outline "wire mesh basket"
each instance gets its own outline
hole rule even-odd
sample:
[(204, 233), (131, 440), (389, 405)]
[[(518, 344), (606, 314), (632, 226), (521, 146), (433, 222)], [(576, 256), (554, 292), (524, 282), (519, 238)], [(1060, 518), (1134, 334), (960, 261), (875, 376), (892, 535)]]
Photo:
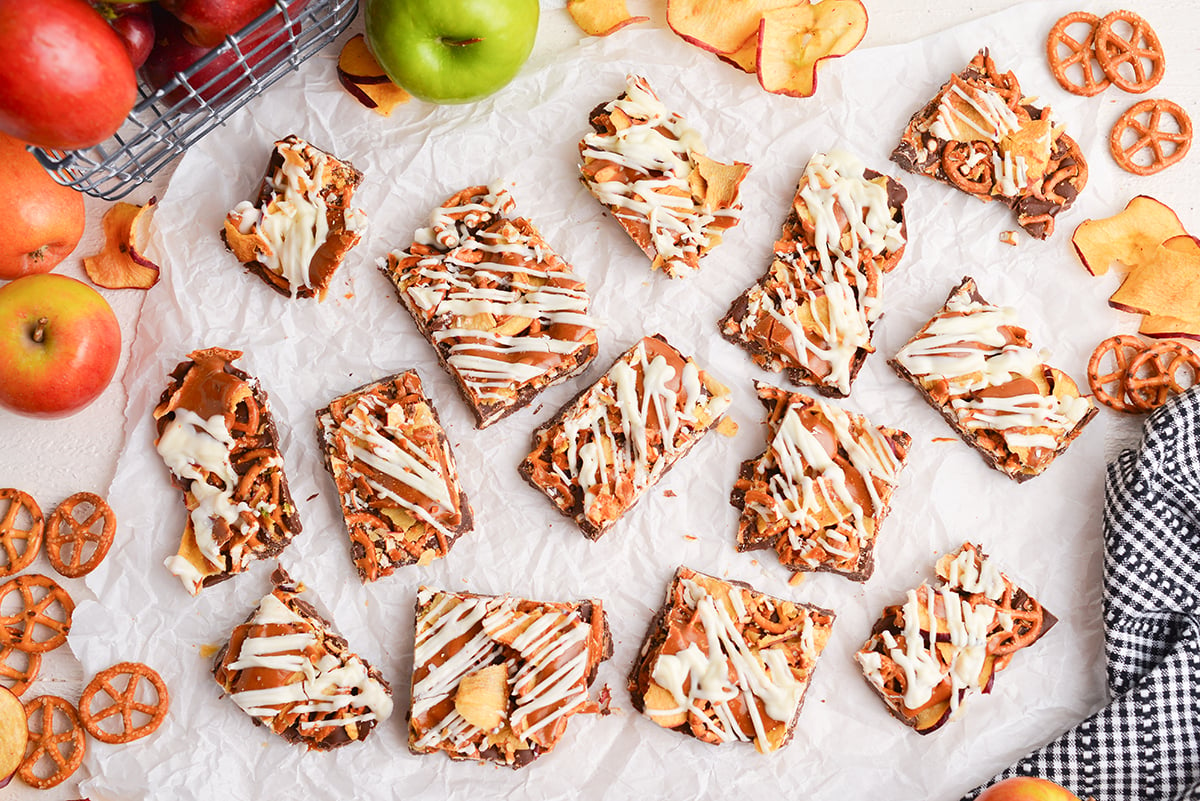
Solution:
[(156, 90), (140, 77), (138, 90), (140, 98), (120, 130), (109, 139), (90, 148), (70, 151), (35, 149), (33, 153), (58, 182), (103, 199), (116, 200), (150, 178), (259, 93), (335, 39), (349, 25), (357, 12), (358, 0), (275, 0), (275, 7)]

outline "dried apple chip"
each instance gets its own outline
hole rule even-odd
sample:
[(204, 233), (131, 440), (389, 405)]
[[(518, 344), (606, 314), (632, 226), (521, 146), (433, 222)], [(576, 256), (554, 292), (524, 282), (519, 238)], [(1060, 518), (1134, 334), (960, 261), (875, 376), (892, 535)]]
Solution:
[(339, 55), (337, 67), (338, 78), (343, 88), (363, 106), (383, 116), (390, 116), (395, 107), (410, 100), (411, 96), (402, 88), (393, 83), (370, 50), (362, 34), (358, 34), (347, 41)]
[[(1149, 315), (1144, 317), (1139, 328), (1139, 333), (1152, 338), (1177, 338), (1200, 339), (1200, 320), (1189, 320), (1178, 317), (1159, 315)], [(1167, 249), (1200, 257), (1200, 239), (1188, 234), (1181, 234), (1164, 241), (1162, 246)]]
[(867, 11), (860, 0), (824, 0), (816, 5), (808, 4), (772, 10), (763, 14), (758, 36), (757, 71), (760, 84), (766, 91), (796, 97), (810, 97), (816, 92), (817, 70), (825, 59), (846, 55), (860, 43), (866, 32), (868, 21)]
[(711, 52), (719, 54), (730, 54), (741, 49), (748, 38), (756, 36), (762, 18), (765, 13), (778, 9), (797, 6), (798, 2), (808, 5), (808, 0), (712, 0), (667, 0), (667, 22), (671, 29), (684, 40)]
[(156, 203), (155, 198), (142, 206), (118, 201), (105, 214), (101, 223), (105, 234), (105, 246), (98, 254), (82, 259), (85, 272), (93, 283), (101, 287), (111, 289), (131, 288), (148, 289), (157, 283), (160, 277), (159, 266), (143, 256), (144, 246), (141, 241), (144, 236), (144, 214)]
[(1185, 320), (1200, 320), (1200, 249), (1179, 250), (1160, 246), (1132, 271), (1110, 299), (1109, 304), (1117, 309), (1148, 315), (1181, 318)]
[(728, 208), (736, 202), (740, 185), (750, 169), (750, 164), (738, 162), (728, 164), (714, 160), (700, 154), (693, 155), (696, 167), (689, 175), (689, 184), (694, 196), (699, 199), (703, 208), (709, 211)]
[(756, 69), (758, 46), (758, 33), (757, 28), (743, 43), (738, 49), (730, 53), (717, 55), (721, 60), (749, 74), (756, 74)]
[(631, 15), (624, 0), (569, 0), (567, 7), (569, 14), (582, 31), (591, 36), (607, 36), (629, 25), (649, 21), (649, 17)]
[(1186, 233), (1178, 216), (1171, 208), (1150, 196), (1140, 195), (1130, 200), (1123, 211), (1110, 217), (1085, 221), (1078, 226), (1072, 236), (1072, 244), (1083, 265), (1094, 275), (1104, 275), (1115, 260), (1130, 268), (1137, 268), (1167, 240)]

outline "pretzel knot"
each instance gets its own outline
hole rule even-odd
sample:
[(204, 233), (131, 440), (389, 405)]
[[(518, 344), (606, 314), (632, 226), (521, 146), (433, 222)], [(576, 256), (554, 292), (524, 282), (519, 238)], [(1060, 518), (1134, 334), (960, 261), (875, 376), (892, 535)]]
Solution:
[[(24, 706), (28, 722), (29, 737), (26, 755), (18, 769), (18, 775), (27, 785), (39, 789), (46, 789), (56, 786), (72, 775), (82, 763), (86, 749), (86, 738), (76, 709), (65, 699), (51, 695), (44, 695), (29, 701)], [(53, 772), (46, 776), (39, 776), (37, 766), (47, 758), (53, 765)], [(67, 727), (61, 730), (56, 728), (56, 712), (66, 719)]]
[[(1098, 94), (1108, 87), (1111, 83), (1096, 58), (1095, 47), (1095, 33), (1101, 18), (1084, 11), (1075, 11), (1058, 20), (1049, 33), (1046, 46), (1049, 65), (1055, 78), (1064, 89), (1076, 95), (1089, 97)], [(1086, 36), (1081, 40), (1074, 38), (1067, 31), (1074, 24), (1085, 24), (1089, 27)], [(1068, 69), (1079, 66), (1082, 72), (1082, 81), (1077, 83), (1068, 75)], [(1066, 47), (1066, 55), (1061, 52)]]
[[(55, 570), (64, 577), (77, 578), (89, 573), (97, 567), (106, 555), (113, 542), (116, 526), (115, 516), (110, 506), (100, 497), (92, 493), (80, 492), (65, 499), (50, 516), (45, 539), (48, 558)], [(87, 513), (81, 520), (76, 514), (76, 510), (81, 509)], [(85, 560), (84, 553), (91, 546), (91, 554)]]
[[(74, 603), (65, 590), (47, 576), (37, 574), (21, 575), (0, 586), (0, 645), (12, 646), (29, 653), (45, 653), (63, 644), (70, 630)], [(11, 614), (2, 613), (6, 600), (14, 592), (18, 594), (22, 606)], [(58, 612), (57, 616), (50, 613), (56, 608)], [(44, 633), (42, 629), (49, 630), (49, 637)]]
[[(1140, 411), (1150, 411), (1163, 405), (1171, 394), (1180, 394), (1200, 381), (1200, 356), (1185, 346), (1171, 341), (1163, 341), (1150, 347), (1138, 355), (1130, 362), (1125, 383), (1126, 393), (1131, 404)], [(1181, 371), (1187, 375), (1183, 382), (1177, 379)]]
[[(1164, 99), (1147, 99), (1135, 104), (1120, 117), (1110, 134), (1110, 148), (1114, 158), (1123, 169), (1136, 175), (1148, 175), (1156, 173), (1182, 160), (1189, 150), (1193, 136), (1193, 127), (1189, 116), (1184, 109), (1172, 101)], [(1144, 150), (1150, 150), (1150, 162), (1139, 164), (1136, 160)], [(1131, 144), (1124, 145), (1125, 136), (1128, 131), (1135, 132), (1136, 138)], [(1174, 121), (1175, 131), (1164, 126), (1164, 116)], [(1148, 115), (1147, 121), (1143, 122), (1142, 115)]]
[[(1154, 87), (1162, 79), (1165, 69), (1165, 56), (1158, 36), (1146, 20), (1131, 11), (1119, 10), (1106, 15), (1094, 29), (1094, 49), (1096, 57), (1107, 78), (1117, 87), (1132, 93), (1143, 93)], [(1127, 38), (1115, 32), (1114, 26), (1122, 21), (1132, 29)], [(1127, 64), (1134, 75), (1131, 79), (1121, 68)]]
[(992, 158), (992, 146), (987, 142), (982, 141), (964, 142), (948, 142), (942, 154), (941, 165), (952, 185), (969, 194), (990, 195), (994, 182)]
[[(169, 707), (169, 694), (165, 683), (156, 671), (141, 663), (123, 662), (112, 666), (98, 673), (86, 687), (80, 699), (80, 718), (88, 733), (101, 742), (113, 744), (130, 742), (152, 734), (164, 721)], [(137, 700), (138, 685), (144, 679), (156, 693), (152, 703)], [(113, 716), (120, 716), (121, 730), (116, 733), (101, 727), (102, 721)], [(93, 711), (93, 703), (101, 692), (111, 700)], [(119, 682), (113, 682), (123, 676), (128, 677), (123, 687), (118, 689)], [(149, 718), (139, 724), (135, 720), (135, 715)]]
[[(1137, 410), (1126, 399), (1125, 383), (1130, 363), (1134, 358), (1145, 350), (1146, 345), (1139, 337), (1131, 335), (1118, 335), (1109, 338), (1100, 343), (1091, 355), (1087, 370), (1088, 381), (1095, 400), (1113, 409), (1123, 412), (1133, 412)], [(1114, 366), (1110, 369), (1103, 367), (1110, 353)]]
[(43, 512), (34, 499), (22, 491), (11, 488), (0, 488), (0, 538), (0, 548), (3, 552), (0, 564), (0, 576), (12, 575), (28, 567), (34, 560), (41, 546), (44, 528)]

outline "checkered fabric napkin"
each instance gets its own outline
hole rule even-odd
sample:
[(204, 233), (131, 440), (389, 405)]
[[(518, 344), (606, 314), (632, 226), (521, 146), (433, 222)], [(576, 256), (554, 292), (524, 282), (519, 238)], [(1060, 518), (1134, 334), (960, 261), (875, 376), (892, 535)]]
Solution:
[(1147, 419), (1140, 451), (1125, 451), (1107, 469), (1104, 512), (1104, 618), (1108, 683), (1112, 703), (1046, 746), (1030, 754), (989, 782), (1016, 775), (1035, 775), (1060, 783), (1082, 798), (1093, 796), (1098, 801), (1200, 801), (1200, 391), (1199, 387), (1173, 399)]

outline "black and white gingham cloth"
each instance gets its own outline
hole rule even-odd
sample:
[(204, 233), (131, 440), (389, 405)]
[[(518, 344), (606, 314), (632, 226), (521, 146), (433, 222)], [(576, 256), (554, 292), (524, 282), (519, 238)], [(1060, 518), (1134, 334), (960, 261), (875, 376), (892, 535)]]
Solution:
[(988, 782), (1016, 775), (1040, 776), (1060, 783), (1082, 798), (1093, 796), (1098, 801), (1200, 801), (1200, 391), (1199, 387), (1173, 399), (1147, 419), (1140, 451), (1125, 451), (1107, 469), (1104, 514), (1104, 617), (1108, 686), (1113, 700), (1107, 707)]

